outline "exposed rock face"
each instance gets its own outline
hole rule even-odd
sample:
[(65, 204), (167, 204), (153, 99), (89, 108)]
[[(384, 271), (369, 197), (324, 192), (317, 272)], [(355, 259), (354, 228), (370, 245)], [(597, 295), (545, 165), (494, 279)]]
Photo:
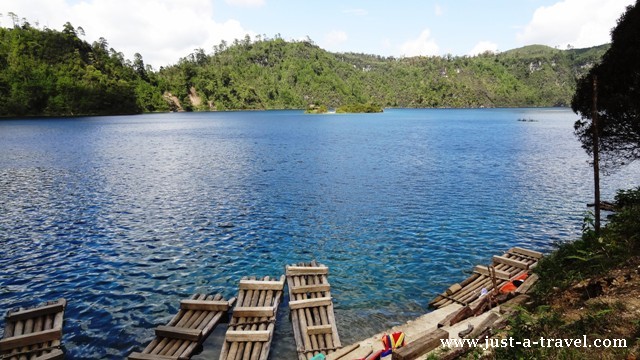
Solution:
[(167, 91), (163, 94), (163, 98), (169, 105), (169, 107), (170, 111), (174, 112), (176, 111), (180, 112), (184, 111), (184, 110), (181, 105), (180, 100), (176, 96), (171, 93)]

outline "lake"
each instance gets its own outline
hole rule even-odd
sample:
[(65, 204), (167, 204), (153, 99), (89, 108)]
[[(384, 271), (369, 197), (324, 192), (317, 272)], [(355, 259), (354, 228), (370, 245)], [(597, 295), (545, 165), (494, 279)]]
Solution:
[[(157, 324), (165, 324), (176, 311), (179, 300), (195, 292), (222, 293), (228, 298), (237, 294), (237, 283), (244, 275), (282, 275), (285, 265), (315, 259), (329, 266), (338, 328), (344, 345), (427, 312), (427, 303), (446, 287), (466, 277), (474, 265), (489, 263), (491, 256), (516, 245), (547, 252), (557, 243), (577, 238), (592, 195), (592, 169), (572, 131), (577, 116), (567, 109), (393, 110), (381, 114), (311, 115), (289, 111), (148, 114), (136, 116), (13, 120), (0, 120), (0, 311), (64, 297), (68, 300), (63, 337), (69, 359), (93, 358), (118, 359), (147, 345)], [(295, 350), (286, 297), (281, 305), (271, 358), (294, 358)], [(603, 198), (612, 199), (616, 189), (638, 186), (638, 166), (631, 166), (602, 179)], [(222, 326), (206, 344), (204, 356), (217, 352), (225, 330)]]

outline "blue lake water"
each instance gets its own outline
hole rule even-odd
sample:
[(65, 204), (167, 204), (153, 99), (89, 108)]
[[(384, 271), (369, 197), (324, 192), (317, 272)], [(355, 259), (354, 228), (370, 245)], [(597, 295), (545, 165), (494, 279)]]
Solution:
[[(195, 292), (222, 293), (227, 297), (234, 296), (242, 275), (281, 275), (286, 264), (315, 259), (329, 266), (339, 332), (345, 344), (424, 313), (428, 302), (440, 291), (467, 276), (471, 268), (516, 245), (543, 251), (551, 250), (553, 243), (578, 238), (587, 203), (592, 201), (592, 174), (588, 158), (571, 132), (576, 115), (565, 109), (485, 109), (481, 110), (393, 110), (371, 115), (305, 115), (298, 111), (158, 114), (134, 116), (0, 121), (0, 311), (62, 297), (68, 299), (64, 339), (69, 359), (123, 358), (132, 350), (141, 350), (153, 336), (153, 326), (166, 323), (175, 312), (180, 299)], [(284, 298), (271, 358), (294, 358), (293, 336)], [(603, 179), (603, 197), (611, 199), (616, 189), (637, 186), (638, 167), (631, 166)], [(220, 346), (220, 330), (205, 346), (205, 354)]]

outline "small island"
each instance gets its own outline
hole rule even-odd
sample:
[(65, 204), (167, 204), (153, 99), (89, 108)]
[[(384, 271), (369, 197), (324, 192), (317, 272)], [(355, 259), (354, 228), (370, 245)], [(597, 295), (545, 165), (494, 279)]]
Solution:
[[(377, 104), (369, 103), (354, 103), (350, 104), (339, 106), (335, 111), (335, 113), (343, 114), (346, 113), (379, 113), (383, 112), (383, 108)], [(306, 114), (325, 114), (329, 112), (329, 111), (326, 105), (315, 103), (311, 104), (310, 103), (305, 111)]]

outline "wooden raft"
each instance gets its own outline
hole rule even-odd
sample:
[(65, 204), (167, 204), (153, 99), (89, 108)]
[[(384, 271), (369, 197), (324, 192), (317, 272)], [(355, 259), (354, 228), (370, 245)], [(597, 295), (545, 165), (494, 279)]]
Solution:
[[(489, 291), (494, 289), (493, 281), (487, 267), (478, 265), (474, 268), (474, 272), (469, 278), (458, 284), (453, 285), (429, 303), (429, 307), (440, 308), (450, 304), (455, 303), (465, 306), (471, 303), (480, 297), (483, 288)], [(513, 247), (503, 255), (493, 257), (493, 265), (495, 270), (496, 280), (496, 287), (499, 289), (511, 279), (524, 273), (529, 273), (532, 268), (536, 266), (539, 260), (543, 257), (542, 253), (518, 247)]]
[(64, 314), (66, 299), (60, 299), (56, 301), (46, 303), (30, 309), (18, 309), (7, 312), (4, 336), (0, 343), (0, 359), (40, 360), (63, 359), (64, 355), (61, 349), (61, 342)]
[(313, 261), (312, 263), (287, 266), (286, 270), (290, 299), (291, 318), (299, 360), (307, 360), (320, 353), (328, 354), (337, 350), (341, 345), (337, 329), (328, 279), (328, 268)]
[(155, 331), (157, 337), (141, 352), (133, 352), (128, 358), (134, 360), (157, 360), (180, 359), (188, 359), (192, 356), (198, 345), (204, 341), (227, 312), (231, 305), (235, 302), (235, 298), (224, 300), (221, 294), (214, 295), (195, 294), (188, 300), (182, 300), (180, 304), (180, 311), (169, 322), (166, 326), (158, 326)]
[(284, 275), (279, 280), (267, 277), (256, 281), (255, 277), (249, 278), (244, 277), (239, 284), (238, 301), (229, 324), (220, 356), (220, 360), (233, 360), (237, 359), (264, 360), (268, 358), (275, 325), (277, 310), (281, 300), (284, 288), (285, 279)]

